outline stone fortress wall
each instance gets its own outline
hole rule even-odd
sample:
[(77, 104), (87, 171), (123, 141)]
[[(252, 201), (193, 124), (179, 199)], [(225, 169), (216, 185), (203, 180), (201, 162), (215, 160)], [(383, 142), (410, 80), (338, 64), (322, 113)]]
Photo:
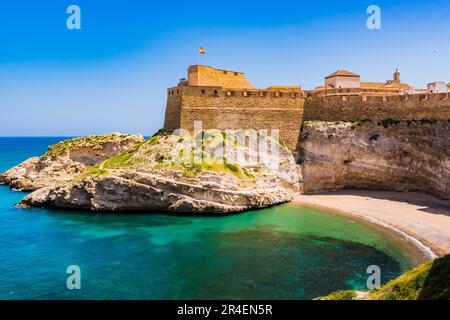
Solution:
[(233, 129), (266, 129), (270, 135), (272, 129), (278, 129), (281, 139), (292, 149), (296, 148), (303, 118), (303, 105), (305, 101), (301, 92), (258, 90), (239, 90), (225, 89), (221, 87), (179, 86), (168, 90), (168, 97), (164, 129), (173, 130), (180, 128), (194, 132), (194, 121), (202, 121), (202, 129), (218, 129), (222, 130)]
[(292, 149), (296, 148), (300, 133), (303, 114), (304, 94), (299, 87), (270, 87), (266, 89), (255, 89), (241, 72), (222, 70), (204, 66), (191, 66), (188, 71), (188, 80), (182, 79), (177, 87), (169, 88), (165, 118), (164, 129), (168, 130), (183, 129), (193, 132), (195, 121), (202, 121), (202, 129), (218, 129), (222, 130), (233, 129), (260, 129), (267, 130), (267, 134), (272, 134), (272, 129), (279, 130), (280, 138)]
[(192, 132), (195, 121), (202, 121), (203, 129), (279, 129), (281, 139), (293, 150), (298, 149), (300, 133), (303, 121), (346, 121), (369, 120), (377, 121), (390, 119), (395, 120), (450, 120), (450, 100), (448, 94), (424, 94), (397, 96), (367, 96), (347, 95), (323, 97), (315, 96), (303, 91), (298, 87), (270, 87), (266, 89), (255, 89), (241, 72), (221, 70), (203, 66), (191, 66), (188, 73), (189, 80), (182, 79), (177, 87), (169, 88), (165, 118), (164, 129), (171, 130), (182, 128)]
[(188, 86), (219, 86), (225, 88), (248, 89), (254, 88), (252, 84), (246, 79), (245, 75), (241, 72), (218, 69), (213, 68), (206, 66), (197, 65), (189, 66), (188, 73)]
[(304, 106), (304, 116), (303, 121), (346, 121), (369, 120), (377, 121), (390, 119), (395, 120), (450, 120), (450, 100), (448, 94), (442, 93), (440, 94), (419, 94), (400, 96), (388, 96), (384, 97), (380, 96), (342, 96), (320, 97), (307, 97)]

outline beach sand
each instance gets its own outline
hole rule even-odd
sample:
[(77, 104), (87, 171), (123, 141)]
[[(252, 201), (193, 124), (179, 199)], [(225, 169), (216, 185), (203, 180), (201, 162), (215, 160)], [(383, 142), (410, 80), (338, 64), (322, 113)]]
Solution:
[(416, 245), (419, 249), (430, 257), (441, 256), (450, 253), (450, 200), (443, 200), (429, 195), (413, 192), (405, 193), (399, 192), (352, 190), (339, 191), (310, 195), (298, 195), (293, 202), (298, 204), (317, 207), (357, 217), (379, 225), (392, 230), (407, 238)]

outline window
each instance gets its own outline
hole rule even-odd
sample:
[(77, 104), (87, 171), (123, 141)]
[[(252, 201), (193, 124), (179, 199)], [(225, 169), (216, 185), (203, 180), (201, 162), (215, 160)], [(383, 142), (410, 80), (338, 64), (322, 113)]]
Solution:
[(205, 94), (205, 89), (202, 89), (201, 92), (203, 94)]
[(237, 76), (238, 74), (238, 72), (234, 72), (234, 75)]
[(214, 94), (217, 95), (218, 94), (218, 90), (214, 90)]

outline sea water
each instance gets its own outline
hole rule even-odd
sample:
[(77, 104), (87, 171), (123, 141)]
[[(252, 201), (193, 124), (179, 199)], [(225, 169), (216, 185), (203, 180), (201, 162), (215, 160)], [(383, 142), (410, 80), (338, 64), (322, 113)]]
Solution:
[[(309, 299), (341, 289), (365, 289), (368, 276), (367, 268), (372, 265), (380, 267), (382, 284), (396, 277), (414, 264), (407, 254), (384, 233), (361, 222), (325, 211), (289, 204), (235, 215), (215, 217), (197, 215), (187, 216), (159, 213), (130, 213), (105, 214), (74, 211), (18, 208), (14, 206), (27, 194), (13, 191), (6, 186), (0, 186), (0, 299)], [(48, 146), (65, 138), (0, 138), (0, 173), (30, 157), (42, 155)], [(66, 269), (72, 265), (79, 266), (81, 290), (69, 290), (66, 283), (68, 276)]]

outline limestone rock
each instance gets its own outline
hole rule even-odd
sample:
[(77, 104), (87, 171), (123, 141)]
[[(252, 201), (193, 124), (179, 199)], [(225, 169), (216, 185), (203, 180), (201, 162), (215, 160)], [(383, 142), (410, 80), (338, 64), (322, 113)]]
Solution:
[(155, 136), (117, 156), (103, 162), (91, 168), (87, 173), (61, 185), (44, 188), (32, 193), (20, 202), (22, 206), (38, 206), (68, 208), (79, 208), (96, 211), (160, 211), (194, 213), (229, 213), (266, 207), (292, 200), (299, 191), (299, 170), (290, 151), (278, 142), (266, 136), (270, 144), (277, 147), (278, 151), (273, 153), (259, 151), (257, 147), (239, 143), (239, 132), (224, 133), (217, 130), (209, 130), (195, 136), (181, 136), (173, 135)]
[(444, 198), (450, 198), (450, 123), (446, 121), (393, 121), (386, 120), (378, 122), (367, 121), (355, 122), (307, 122), (303, 124), (300, 161), (302, 165), (304, 192), (311, 193), (330, 190), (349, 189), (375, 189), (401, 191), (416, 191), (428, 193)]
[(78, 138), (62, 141), (49, 147), (49, 151), (44, 156), (31, 158), (0, 175), (0, 183), (7, 184), (12, 188), (24, 191), (33, 191), (44, 187), (51, 186), (70, 179), (77, 175), (86, 171), (89, 167), (114, 156), (129, 148), (135, 144), (143, 141), (143, 137), (139, 135), (123, 135), (114, 133), (105, 135)]

